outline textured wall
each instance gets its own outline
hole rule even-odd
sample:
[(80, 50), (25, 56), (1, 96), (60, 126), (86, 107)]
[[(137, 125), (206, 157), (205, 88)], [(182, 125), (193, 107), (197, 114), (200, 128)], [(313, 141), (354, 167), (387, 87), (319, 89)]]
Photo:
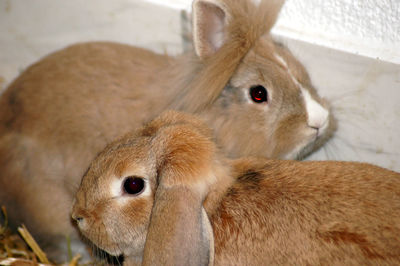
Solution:
[(305, 41), (330, 47), (358, 54), (366, 55), (375, 58), (396, 63), (400, 63), (400, 0), (394, 0), (287, 0), (277, 28), (277, 32)]
[[(286, 0), (285, 6), (275, 29), (275, 33), (299, 40), (353, 53), (367, 56), (395, 63), (400, 63), (400, 0)], [(178, 7), (186, 8), (190, 7), (191, 0), (146, 0), (148, 1)]]

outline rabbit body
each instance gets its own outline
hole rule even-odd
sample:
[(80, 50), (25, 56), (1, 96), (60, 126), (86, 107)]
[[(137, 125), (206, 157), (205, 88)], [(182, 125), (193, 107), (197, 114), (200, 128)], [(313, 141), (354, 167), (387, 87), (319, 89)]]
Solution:
[(283, 1), (270, 1), (196, 0), (193, 4), (193, 36), (194, 50), (175, 57), (157, 54), (143, 49), (121, 44), (102, 42), (77, 44), (49, 55), (23, 72), (0, 97), (0, 202), (6, 205), (14, 226), (23, 222), (44, 247), (47, 243), (56, 251), (46, 250), (52, 257), (60, 258), (64, 251), (57, 253), (66, 233), (78, 238), (70, 222), (70, 206), (77, 187), (90, 162), (108, 142), (140, 126), (167, 109), (175, 109), (197, 114), (213, 128), (216, 140), (229, 156), (258, 155), (274, 158), (295, 158), (303, 156), (323, 143), (330, 135), (334, 126), (328, 106), (316, 93), (304, 68), (286, 49), (272, 40), (269, 34)]
[(400, 263), (400, 174), (367, 164), (340, 162), (304, 162), (267, 160), (263, 159), (252, 159), (234, 161), (234, 175), (237, 181), (227, 192), (216, 212), (211, 214), (210, 219), (215, 233), (215, 265), (362, 265), (392, 265)]
[[(365, 163), (327, 161), (323, 162), (306, 162), (275, 160), (258, 157), (228, 160), (218, 150), (212, 140), (212, 134), (205, 124), (193, 116), (172, 112), (166, 112), (143, 128), (112, 143), (93, 161), (78, 190), (72, 214), (83, 234), (99, 247), (114, 255), (125, 254), (125, 265), (206, 265), (322, 265), (394, 265), (400, 263), (400, 174), (395, 172)], [(133, 192), (125, 189), (130, 177), (146, 180), (142, 189)], [(207, 212), (206, 218), (201, 214), (202, 207)], [(213, 230), (207, 230), (207, 221)]]

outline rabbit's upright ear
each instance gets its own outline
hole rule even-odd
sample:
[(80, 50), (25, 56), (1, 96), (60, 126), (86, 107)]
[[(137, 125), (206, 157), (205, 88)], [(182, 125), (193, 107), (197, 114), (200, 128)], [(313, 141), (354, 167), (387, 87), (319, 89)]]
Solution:
[(194, 47), (197, 55), (201, 58), (209, 57), (217, 51), (223, 45), (226, 40), (226, 36), (227, 14), (226, 10), (221, 2), (217, 0), (195, 0), (193, 3), (192, 7), (193, 39)]
[(152, 149), (157, 159), (158, 186), (157, 187), (144, 250), (143, 265), (207, 265), (213, 262), (213, 234), (209, 220), (203, 208), (203, 202), (211, 185), (215, 183), (216, 178), (214, 172), (215, 144), (197, 128), (189, 123), (179, 123), (160, 128), (154, 137), (152, 143)]
[(202, 59), (210, 57), (227, 43), (236, 42), (243, 51), (237, 54), (240, 59), (260, 36), (270, 31), (278, 16), (281, 8), (285, 1), (283, 0), (194, 0), (192, 7), (192, 22), (193, 40), (195, 51), (198, 57)]

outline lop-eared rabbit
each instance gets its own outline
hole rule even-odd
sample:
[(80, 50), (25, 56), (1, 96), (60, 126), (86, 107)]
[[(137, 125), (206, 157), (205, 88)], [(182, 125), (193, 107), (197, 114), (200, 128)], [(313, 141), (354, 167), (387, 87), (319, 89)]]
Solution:
[(72, 214), (83, 234), (96, 245), (113, 255), (125, 255), (124, 265), (253, 265), (400, 265), (400, 174), (365, 163), (327, 161), (307, 162), (277, 160), (258, 157), (235, 159), (227, 159), (218, 149), (212, 139), (213, 134), (203, 121), (189, 115), (170, 111), (163, 114), (142, 128), (108, 145), (91, 164), (83, 179), (76, 196)]
[[(65, 243), (64, 235), (72, 234), (74, 240), (77, 236), (69, 218), (72, 199), (81, 178), (93, 158), (110, 141), (146, 123), (166, 109), (174, 109), (196, 114), (204, 119), (214, 131), (216, 140), (230, 157), (249, 155), (259, 155), (271, 158), (299, 158), (323, 143), (329, 137), (334, 125), (327, 105), (316, 93), (304, 68), (283, 46), (274, 42), (269, 34), (282, 5), (283, 1), (217, 0), (195, 0), (193, 4), (193, 51), (174, 57), (154, 53), (147, 50), (121, 44), (101, 42), (77, 44), (49, 55), (27, 69), (9, 87), (0, 98), (0, 202), (7, 206), (13, 224), (24, 223), (44, 247), (48, 245), (58, 251), (58, 243)], [(46, 249), (53, 258), (61, 255)]]

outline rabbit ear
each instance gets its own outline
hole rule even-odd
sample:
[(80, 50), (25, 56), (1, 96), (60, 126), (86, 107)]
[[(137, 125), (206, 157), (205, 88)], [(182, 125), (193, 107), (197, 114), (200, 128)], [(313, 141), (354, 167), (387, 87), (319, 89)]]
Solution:
[(166, 188), (162, 187), (157, 190), (145, 246), (143, 261), (143, 265), (212, 265), (214, 249), (213, 235), (208, 217), (201, 205), (201, 199), (193, 195), (191, 191), (184, 188), (177, 187), (173, 188)]
[(219, 1), (215, 0), (194, 0), (192, 9), (193, 23), (193, 38), (196, 54), (201, 58), (209, 57), (222, 47), (226, 39), (225, 37), (226, 29), (225, 29), (227, 21), (227, 13)]
[(157, 160), (158, 183), (147, 235), (143, 259), (143, 265), (206, 265), (213, 261), (213, 234), (206, 214), (203, 208), (203, 202), (211, 186), (216, 180), (212, 168), (215, 151), (215, 145), (195, 127), (190, 124), (185, 123), (170, 125), (159, 129), (152, 141), (152, 150), (156, 156)]
[(246, 43), (251, 46), (261, 35), (268, 32), (274, 24), (277, 18), (281, 8), (285, 0), (194, 0), (192, 7), (193, 41), (196, 54), (202, 59), (209, 57), (219, 50), (227, 42), (232, 42), (236, 37), (243, 46)]

